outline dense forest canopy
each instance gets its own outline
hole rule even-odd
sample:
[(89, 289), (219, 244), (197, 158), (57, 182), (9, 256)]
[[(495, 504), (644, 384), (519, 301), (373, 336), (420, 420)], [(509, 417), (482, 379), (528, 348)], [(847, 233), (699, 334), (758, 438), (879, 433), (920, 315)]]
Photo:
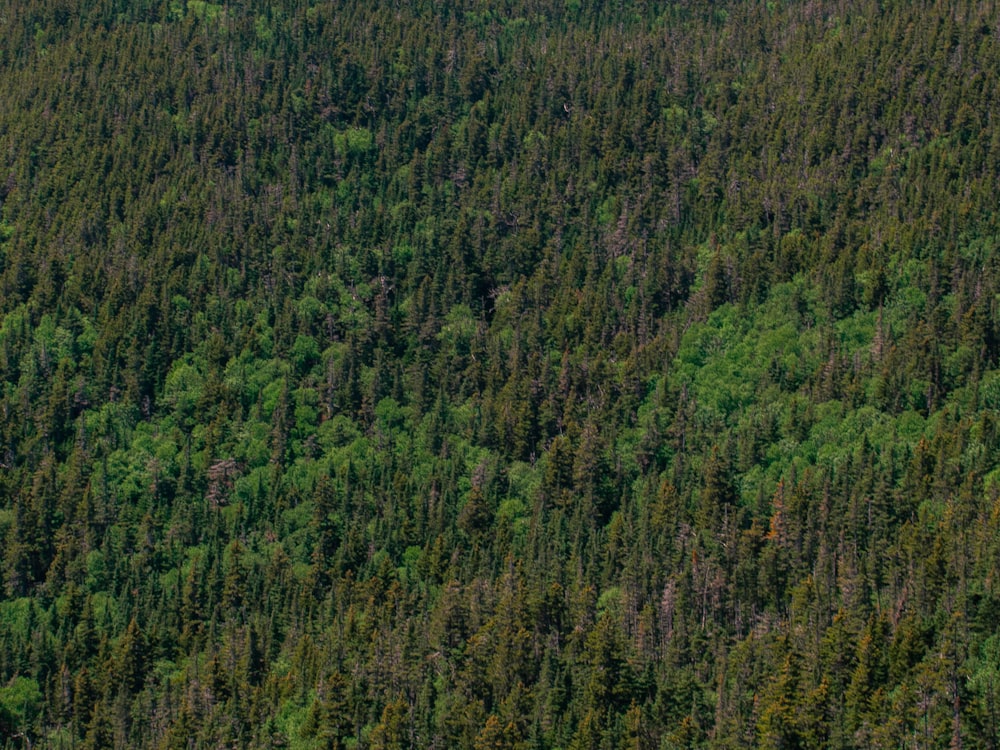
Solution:
[(11, 748), (699, 748), (998, 747), (1000, 736), (1000, 264), (997, 201), (1000, 170), (1000, 13), (991, 1), (816, 0), (621, 2), (558, 0), (363, 2), (324, 0), (0, 0), (0, 745)]

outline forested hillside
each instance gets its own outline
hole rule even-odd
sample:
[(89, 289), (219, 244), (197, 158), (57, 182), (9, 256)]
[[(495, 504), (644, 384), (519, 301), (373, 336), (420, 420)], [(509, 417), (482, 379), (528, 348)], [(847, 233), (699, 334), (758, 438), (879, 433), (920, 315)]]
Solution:
[(992, 2), (827, 1), (339, 0), (0, 0), (0, 747), (19, 748), (998, 748), (1000, 737), (1000, 13)]

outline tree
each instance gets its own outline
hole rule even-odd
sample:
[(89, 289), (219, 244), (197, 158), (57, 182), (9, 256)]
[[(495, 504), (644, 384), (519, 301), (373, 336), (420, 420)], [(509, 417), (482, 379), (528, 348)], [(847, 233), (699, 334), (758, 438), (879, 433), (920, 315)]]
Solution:
[(0, 735), (5, 743), (12, 743), (16, 740), (22, 740), (27, 746), (32, 744), (32, 737), (36, 735), (35, 722), (41, 713), (43, 705), (43, 695), (37, 682), (31, 678), (18, 676), (14, 678), (6, 685), (0, 688)]

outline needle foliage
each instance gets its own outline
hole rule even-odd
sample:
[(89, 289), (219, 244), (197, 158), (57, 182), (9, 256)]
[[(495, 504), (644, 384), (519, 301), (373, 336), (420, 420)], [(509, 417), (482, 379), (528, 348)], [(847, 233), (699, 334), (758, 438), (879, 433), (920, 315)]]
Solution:
[(709, 2), (237, 0), (0, 0), (0, 746), (11, 748), (708, 748), (997, 747), (1000, 742), (1000, 226), (1000, 25), (991, 3), (889, 0)]

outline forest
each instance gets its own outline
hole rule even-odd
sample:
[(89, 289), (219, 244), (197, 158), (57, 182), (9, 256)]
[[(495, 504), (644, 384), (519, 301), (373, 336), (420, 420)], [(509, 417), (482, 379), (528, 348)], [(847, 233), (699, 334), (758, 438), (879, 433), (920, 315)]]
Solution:
[(1000, 13), (992, 0), (404, 0), (0, 0), (0, 748), (609, 750), (1000, 747)]

